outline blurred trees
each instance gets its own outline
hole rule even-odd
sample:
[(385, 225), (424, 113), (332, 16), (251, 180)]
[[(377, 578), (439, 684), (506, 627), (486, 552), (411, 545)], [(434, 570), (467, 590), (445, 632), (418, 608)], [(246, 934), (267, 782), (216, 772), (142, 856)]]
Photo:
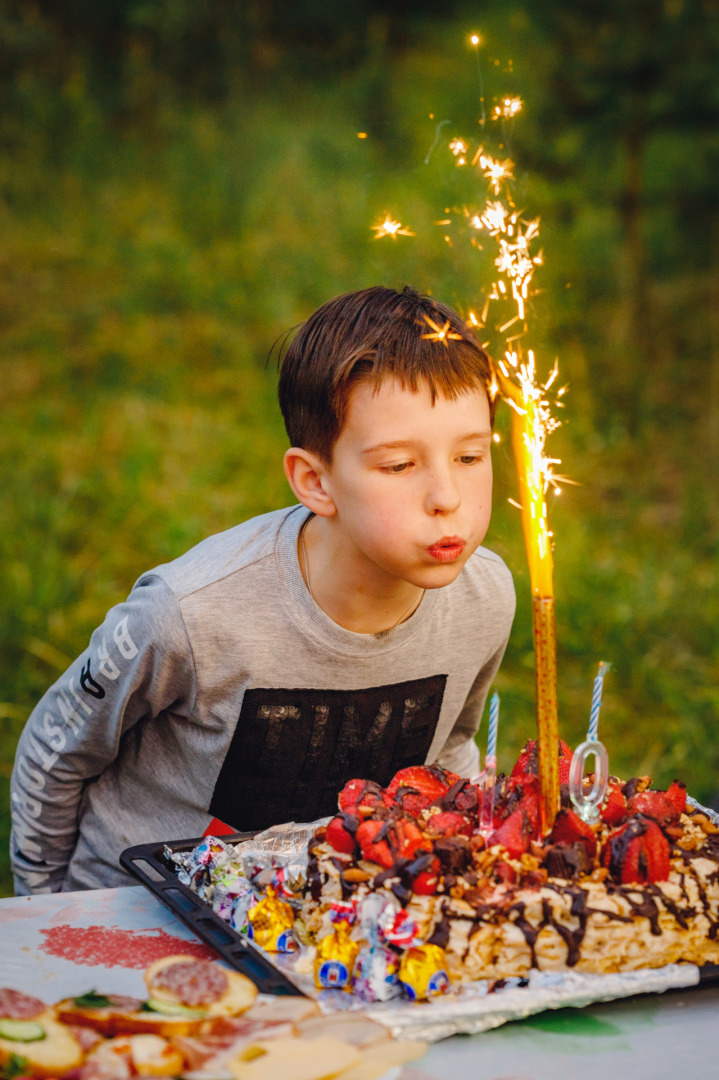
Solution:
[[(255, 95), (279, 86), (286, 88), (298, 79), (333, 79), (366, 62), (368, 55), (378, 48), (390, 59), (414, 45), (426, 24), (451, 19), (460, 5), (457, 0), (446, 0), (441, 9), (431, 0), (323, 0), (306, 0), (292, 4), (276, 0), (104, 0), (99, 4), (93, 0), (5, 0), (1, 23), (4, 81), (21, 80), (31, 72), (62, 82), (77, 75), (78, 62), (91, 90), (101, 96), (106, 106), (118, 111), (142, 112), (156, 105), (169, 85), (174, 95), (198, 101), (220, 101), (235, 93)], [(138, 76), (143, 83), (144, 94), (132, 99)]]
[[(636, 361), (626, 365), (617, 398), (632, 433), (637, 434), (647, 411), (655, 406), (649, 377), (665, 328), (654, 317), (651, 281), (671, 280), (690, 266), (697, 280), (702, 273), (716, 274), (717, 167), (719, 163), (719, 84), (715, 76), (719, 49), (719, 4), (714, 0), (636, 0), (631, 4), (601, 0), (580, 0), (574, 3), (531, 4), (532, 33), (542, 32), (542, 49), (534, 52), (552, 107), (545, 110), (543, 129), (547, 139), (537, 149), (538, 166), (573, 169), (590, 198), (613, 201), (617, 210), (621, 247), (617, 269), (621, 306), (619, 340), (623, 357)], [(692, 297), (706, 310), (713, 305), (715, 289), (708, 281)], [(684, 381), (680, 363), (671, 372), (678, 381)], [(672, 266), (667, 253), (683, 262), (684, 268)], [(558, 156), (546, 150), (559, 144), (565, 151)]]

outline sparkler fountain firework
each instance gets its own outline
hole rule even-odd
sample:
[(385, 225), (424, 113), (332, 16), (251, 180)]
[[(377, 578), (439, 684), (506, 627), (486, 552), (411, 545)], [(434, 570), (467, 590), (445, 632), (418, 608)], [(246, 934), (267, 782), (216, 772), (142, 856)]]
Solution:
[[(532, 294), (533, 271), (542, 261), (542, 255), (532, 251), (539, 234), (539, 219), (527, 220), (513, 202), (509, 185), (514, 178), (514, 162), (494, 158), (480, 146), (472, 157), (472, 165), (480, 169), (490, 189), (483, 210), (471, 218), (472, 226), (495, 240), (498, 249), (494, 264), (498, 273), (489, 290), (481, 318), (469, 317), (479, 327), (487, 326), (492, 301), (510, 304), (510, 317), (494, 328), (504, 337), (504, 356), (496, 363), (493, 394), (500, 394), (512, 409), (512, 441), (518, 472), (521, 517), (529, 566), (532, 594), (538, 745), (542, 827), (545, 832), (552, 827), (559, 804), (557, 690), (552, 546), (547, 521), (546, 495), (549, 489), (559, 490), (559, 478), (553, 470), (560, 460), (548, 457), (545, 450), (546, 437), (560, 424), (553, 416), (549, 393), (559, 374), (556, 364), (544, 384), (538, 377), (534, 353), (530, 348), (524, 353), (522, 341), (528, 333), (527, 301)], [(494, 119), (511, 119), (521, 110), (521, 99), (505, 97), (492, 113)], [(565, 392), (563, 387), (556, 392), (557, 399)]]
[[(492, 395), (500, 395), (512, 409), (512, 440), (518, 472), (521, 515), (532, 591), (539, 768), (543, 832), (551, 828), (559, 805), (556, 652), (551, 534), (548, 530), (546, 496), (550, 488), (559, 493), (561, 478), (554, 471), (560, 460), (546, 456), (545, 441), (560, 423), (551, 412), (566, 388), (551, 391), (559, 375), (556, 364), (543, 384), (538, 376), (534, 352), (522, 345), (529, 332), (527, 302), (533, 293), (534, 268), (542, 264), (542, 253), (533, 251), (539, 234), (539, 219), (527, 220), (511, 198), (510, 182), (514, 180), (514, 162), (492, 156), (482, 144), (473, 148), (470, 140), (456, 135), (447, 144), (457, 166), (477, 170), (488, 183), (484, 206), (478, 212), (462, 211), (474, 233), (472, 241), (477, 247), (480, 233), (497, 243), (496, 275), (487, 291), (481, 317), (469, 311), (468, 322), (476, 328), (490, 327), (489, 314), (493, 304), (509, 305), (509, 317), (491, 328), (501, 336), (503, 356), (496, 364)], [(506, 125), (522, 110), (522, 100), (517, 97), (504, 96), (495, 104), (489, 119)], [(483, 140), (487, 131), (482, 84), (480, 80), (481, 115), (479, 124)], [(390, 233), (389, 228), (374, 226), (377, 237)], [(425, 335), (442, 341), (441, 327), (433, 327), (436, 333)], [(481, 39), (474, 34), (470, 41), (477, 52)], [(443, 218), (439, 225), (451, 225), (451, 219)], [(437, 137), (447, 121), (437, 127)]]

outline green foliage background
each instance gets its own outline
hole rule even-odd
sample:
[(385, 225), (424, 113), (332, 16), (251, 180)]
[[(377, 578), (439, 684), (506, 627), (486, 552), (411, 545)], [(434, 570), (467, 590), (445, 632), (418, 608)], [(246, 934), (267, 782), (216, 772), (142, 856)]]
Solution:
[[(571, 393), (551, 448), (576, 482), (549, 510), (555, 536), (560, 732), (574, 744), (584, 735), (597, 661), (610, 660), (600, 727), (614, 773), (651, 773), (658, 785), (681, 775), (699, 800), (716, 799), (718, 708), (719, 224), (717, 216), (719, 10), (713, 0), (618, 3), (518, 0), (433, 5), (423, 2), (294, 3), (166, 0), (49, 3), (8, 0), (0, 6), (0, 253), (1, 417), (0, 550), (0, 893), (12, 890), (6, 853), (8, 791), (15, 744), (31, 707), (144, 569), (177, 556), (200, 538), (290, 500), (280, 467), (285, 441), (267, 357), (276, 340), (337, 292), (377, 283), (426, 289), (465, 312), (481, 307), (491, 268), (458, 228), (445, 243), (445, 207), (479, 206), (487, 189), (474, 171), (457, 169), (445, 146), (453, 134), (479, 139), (480, 76), (488, 108), (503, 93), (521, 93), (526, 111), (510, 128), (486, 124), (485, 145), (516, 160), (515, 200), (541, 219), (545, 262), (530, 309), (532, 342), (546, 371), (557, 357)], [(535, 724), (529, 581), (518, 514), (505, 500), (517, 492), (508, 438), (496, 448), (496, 509), (487, 543), (504, 556), (515, 573), (520, 609), (498, 685), (502, 698), (500, 766), (506, 769)], [(369, 227), (388, 211), (415, 230), (416, 236), (375, 241)], [(467, 43), (475, 29), (485, 36), (477, 54)], [(443, 137), (425, 164), (439, 121)]]

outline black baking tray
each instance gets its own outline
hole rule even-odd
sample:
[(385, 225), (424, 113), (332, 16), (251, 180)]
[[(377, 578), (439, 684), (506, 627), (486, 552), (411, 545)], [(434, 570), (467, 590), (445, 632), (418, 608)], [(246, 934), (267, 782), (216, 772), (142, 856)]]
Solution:
[[(199, 838), (135, 846), (124, 850), (120, 857), (120, 863), (208, 945), (217, 951), (228, 964), (251, 979), (262, 993), (278, 995), (307, 996), (285, 976), (259, 948), (235, 931), (195, 893), (179, 881), (174, 864), (166, 856), (166, 850), (173, 853), (190, 851), (207, 838)], [(708, 964), (699, 968), (699, 986), (719, 984), (719, 964)], [(252, 838), (256, 832), (238, 832), (220, 838), (227, 843), (238, 843)]]
[[(232, 967), (250, 979), (262, 993), (289, 996), (305, 996), (301, 990), (284, 975), (258, 947), (238, 933), (218, 915), (214, 913), (209, 905), (178, 879), (175, 865), (166, 857), (166, 852), (189, 852), (203, 841), (205, 837), (140, 845), (125, 849), (120, 856), (120, 865), (135, 877), (181, 920)], [(251, 839), (255, 832), (239, 832), (222, 837), (223, 842), (236, 843)]]

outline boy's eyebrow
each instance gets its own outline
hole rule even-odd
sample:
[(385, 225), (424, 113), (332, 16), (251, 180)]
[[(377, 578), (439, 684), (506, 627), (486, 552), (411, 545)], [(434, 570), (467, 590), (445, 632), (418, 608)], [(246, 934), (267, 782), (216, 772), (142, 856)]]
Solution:
[[(363, 455), (381, 450), (410, 448), (415, 445), (415, 440), (395, 440), (372, 445), (362, 450)], [(488, 429), (487, 430), (467, 433), (459, 437), (456, 441), (461, 442), (469, 441), (475, 439), (492, 439), (492, 431)]]

